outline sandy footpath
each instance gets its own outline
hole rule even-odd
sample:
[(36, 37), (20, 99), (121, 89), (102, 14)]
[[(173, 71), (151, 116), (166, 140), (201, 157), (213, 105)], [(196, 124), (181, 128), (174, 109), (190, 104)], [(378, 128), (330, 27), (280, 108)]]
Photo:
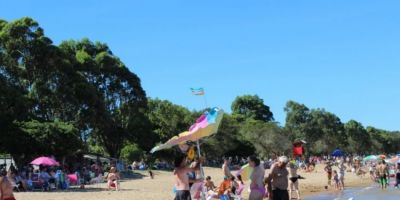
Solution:
[[(57, 192), (27, 192), (15, 193), (16, 200), (169, 200), (173, 199), (173, 194), (172, 190), (173, 184), (172, 172), (156, 171), (155, 179), (151, 179), (146, 176), (142, 179), (121, 181), (121, 191), (105, 191), (106, 185), (102, 184), (87, 186), (86, 189), (76, 189), (65, 192), (55, 191)], [(322, 165), (316, 167), (315, 172), (309, 173), (300, 172), (300, 174), (306, 178), (305, 180), (300, 180), (302, 197), (313, 195), (327, 191), (324, 187), (327, 183), (327, 179)], [(350, 173), (346, 173), (345, 180), (348, 187), (353, 187), (369, 185), (372, 184), (368, 177), (361, 178)], [(206, 175), (211, 176), (216, 185), (220, 183), (223, 177), (220, 169), (214, 168), (205, 168)], [(247, 191), (242, 195), (247, 199), (248, 195)], [(331, 187), (328, 191), (335, 191)]]

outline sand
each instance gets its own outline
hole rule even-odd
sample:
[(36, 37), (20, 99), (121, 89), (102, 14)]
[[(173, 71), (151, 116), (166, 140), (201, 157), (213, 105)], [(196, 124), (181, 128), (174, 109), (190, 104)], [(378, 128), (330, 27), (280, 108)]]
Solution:
[[(94, 185), (86, 186), (86, 189), (74, 189), (64, 192), (59, 191), (47, 192), (26, 192), (14, 193), (17, 200), (88, 200), (168, 200), (173, 199), (173, 194), (172, 190), (173, 184), (172, 172), (156, 171), (155, 179), (151, 179), (146, 175), (143, 179), (127, 180), (123, 180), (121, 183), (121, 191), (107, 191), (105, 183)], [(327, 179), (322, 165), (318, 165), (315, 171), (311, 173), (300, 172), (301, 175), (307, 179), (303, 180), (300, 180), (302, 198), (312, 195), (316, 195), (322, 192), (331, 191), (335, 191), (331, 188), (325, 191), (325, 186), (327, 183)], [(357, 176), (351, 173), (346, 173), (345, 180), (348, 187), (354, 187), (370, 185), (371, 182), (367, 176), (363, 178)], [(222, 171), (218, 168), (205, 168), (205, 174), (211, 176), (216, 185), (219, 184), (222, 179)], [(242, 195), (247, 199), (248, 195), (247, 191)]]

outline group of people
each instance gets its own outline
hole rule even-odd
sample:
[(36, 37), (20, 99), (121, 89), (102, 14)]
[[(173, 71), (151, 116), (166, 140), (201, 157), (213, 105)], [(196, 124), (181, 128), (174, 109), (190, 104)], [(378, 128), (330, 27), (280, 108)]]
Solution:
[(327, 162), (325, 167), (324, 169), (327, 175), (328, 181), (328, 186), (332, 186), (332, 178), (333, 180), (333, 186), (334, 186), (336, 190), (344, 190), (345, 185), (344, 182), (345, 172), (347, 168), (342, 160), (341, 160), (337, 166), (338, 170), (334, 170), (332, 166), (336, 166), (331, 162)]
[(61, 176), (65, 174), (60, 170), (52, 169), (54, 168), (40, 167), (39, 169), (27, 168), (22, 168), (21, 170), (17, 170), (12, 164), (8, 170), (2, 168), (2, 173), (7, 180), (11, 183), (14, 191), (27, 191), (37, 189), (37, 187), (40, 183), (40, 189), (45, 190), (49, 190), (57, 187), (59, 184), (60, 186)]
[[(298, 180), (303, 178), (297, 173), (298, 167), (295, 161), (289, 163), (289, 159), (285, 155), (275, 160), (270, 170), (269, 174), (265, 175), (265, 169), (260, 160), (255, 156), (250, 156), (248, 159), (248, 163), (252, 170), (249, 187), (250, 189), (249, 200), (261, 200), (267, 197), (272, 200), (287, 200), (292, 199), (292, 192), (296, 193), (296, 199), (300, 199), (299, 185)], [(200, 164), (205, 160), (201, 159), (189, 162), (184, 155), (176, 157), (175, 162), (174, 178), (175, 180), (175, 200), (190, 200), (192, 199), (190, 191), (192, 184), (203, 183), (200, 191), (208, 200), (217, 199), (241, 199), (240, 197), (241, 193), (245, 187), (241, 175), (234, 176), (230, 170), (230, 159), (225, 158), (222, 167), (222, 171), (224, 178), (221, 184), (217, 187), (215, 186), (213, 181), (211, 181), (211, 177), (207, 177), (205, 181), (201, 177), (198, 179), (192, 177), (197, 177), (196, 175), (192, 176), (200, 171)], [(195, 195), (195, 197), (200, 199), (200, 195)]]
[(395, 183), (394, 187), (399, 188), (400, 182), (400, 166), (399, 162), (396, 166), (389, 167), (385, 160), (379, 160), (376, 166), (375, 163), (370, 163), (370, 176), (372, 180), (379, 183), (381, 188), (381, 189), (385, 189), (388, 187), (390, 178), (392, 177), (395, 179)]
[(89, 168), (84, 167), (80, 170), (72, 174), (68, 175), (64, 171), (62, 167), (53, 167), (39, 166), (39, 168), (35, 168), (31, 166), (22, 167), (18, 169), (12, 165), (7, 169), (4, 166), (0, 171), (0, 180), (1, 196), (0, 200), (13, 200), (14, 198), (13, 192), (22, 192), (36, 190), (48, 191), (58, 189), (67, 189), (68, 185), (73, 183), (69, 176), (75, 176), (74, 180), (76, 185), (81, 185), (93, 183), (93, 180), (96, 179), (95, 174), (97, 172), (100, 178), (99, 183), (106, 179), (107, 183), (107, 188), (112, 189), (119, 190), (119, 186), (118, 181), (120, 176), (115, 167), (111, 167), (108, 173), (103, 174), (95, 165), (89, 166)]

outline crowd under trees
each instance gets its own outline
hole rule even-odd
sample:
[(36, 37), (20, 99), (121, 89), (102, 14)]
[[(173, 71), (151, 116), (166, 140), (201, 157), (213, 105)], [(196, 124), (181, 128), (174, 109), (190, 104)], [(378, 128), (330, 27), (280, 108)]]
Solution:
[[(93, 42), (88, 39), (63, 41), (58, 45), (53, 44), (36, 21), (26, 17), (11, 22), (0, 19), (0, 152), (12, 155), (17, 164), (24, 164), (39, 155), (53, 155), (59, 159), (89, 153), (97, 153), (129, 161), (142, 158), (154, 146), (187, 129), (202, 112), (193, 111), (169, 101), (149, 98), (141, 86), (139, 77), (128, 68), (109, 48), (105, 43)], [(276, 122), (270, 109), (258, 95), (245, 95), (236, 97), (231, 106), (232, 112), (224, 116), (218, 134), (206, 139), (202, 145), (208, 158), (219, 158), (223, 155), (246, 156), (256, 153), (264, 158), (273, 155), (290, 154), (293, 141), (301, 139), (307, 141), (306, 149), (309, 155), (320, 155), (327, 154), (338, 147), (349, 153), (363, 154), (378, 153), (395, 153), (400, 150), (400, 132), (392, 132), (372, 127), (365, 127), (359, 122), (352, 120), (345, 123), (336, 115), (323, 109), (311, 109), (302, 104), (292, 101), (288, 101), (284, 110), (287, 114), (284, 126)], [(173, 149), (157, 153), (153, 156), (166, 159), (175, 153)]]

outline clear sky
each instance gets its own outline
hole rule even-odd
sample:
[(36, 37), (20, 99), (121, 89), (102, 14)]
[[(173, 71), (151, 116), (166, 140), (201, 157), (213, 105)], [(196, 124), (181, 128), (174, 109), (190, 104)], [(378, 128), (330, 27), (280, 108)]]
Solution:
[(399, 13), (400, 1), (394, 0), (379, 1), (375, 0), (236, 0), (144, 0), (140, 1), (126, 0), (29, 0), (1, 0), (0, 19), (13, 20), (25, 16), (29, 16), (37, 20), (44, 29), (46, 34), (57, 44), (66, 39), (80, 39), (85, 37), (107, 43), (115, 54), (135, 73), (141, 78), (143, 86), (149, 96), (168, 100), (192, 109), (204, 108), (204, 99), (190, 95), (189, 87), (205, 87), (208, 105), (221, 107), (229, 111), (231, 103), (236, 96), (246, 94), (258, 94), (271, 108), (277, 121), (284, 125), (285, 115), (283, 108), (289, 99), (305, 104), (310, 108), (323, 108), (338, 115), (345, 122), (351, 119), (356, 119), (365, 125), (369, 125), (390, 130), (400, 130), (399, 118), (400, 110), (400, 17)]

